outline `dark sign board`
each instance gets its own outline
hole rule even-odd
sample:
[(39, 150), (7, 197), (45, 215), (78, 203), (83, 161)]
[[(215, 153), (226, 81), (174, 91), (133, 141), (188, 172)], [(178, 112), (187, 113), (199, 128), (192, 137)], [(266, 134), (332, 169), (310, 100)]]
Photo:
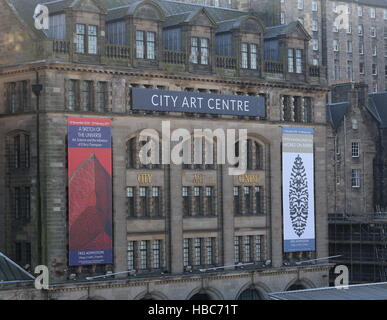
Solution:
[(139, 88), (132, 88), (132, 107), (134, 110), (177, 112), (202, 113), (245, 116), (265, 117), (266, 113), (265, 106), (265, 99), (260, 96), (245, 96), (233, 95), (211, 94), (196, 92), (158, 90)]

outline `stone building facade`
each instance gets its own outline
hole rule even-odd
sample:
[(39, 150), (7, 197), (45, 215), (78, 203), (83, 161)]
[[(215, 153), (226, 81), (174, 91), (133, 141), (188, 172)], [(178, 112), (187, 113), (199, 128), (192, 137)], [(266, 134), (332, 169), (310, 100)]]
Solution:
[(267, 25), (286, 24), (293, 21), (301, 21), (312, 38), (309, 50), (309, 59), (311, 64), (327, 66), (327, 76), (330, 84), (350, 81), (367, 83), (370, 92), (381, 92), (386, 90), (387, 86), (385, 78), (386, 72), (386, 63), (385, 59), (387, 54), (386, 48), (387, 26), (387, 4), (385, 0), (357, 1), (345, 0), (341, 1), (301, 0), (259, 0), (255, 1), (238, 1), (238, 8), (244, 10), (252, 9), (264, 12), (263, 19)]
[[(97, 298), (112, 299), (185, 299), (203, 297), (214, 299), (265, 298), (267, 292), (327, 285), (328, 264), (295, 264), (300, 261), (326, 257), (328, 253), (327, 227), (326, 158), (325, 140), (327, 135), (325, 104), (328, 89), (322, 72), (307, 62), (309, 36), (301, 24), (295, 23), (267, 31), (255, 14), (159, 0), (126, 1), (119, 7), (112, 1), (78, 0), (46, 3), (50, 13), (50, 29), (45, 32), (34, 27), (33, 12), (39, 1), (1, 0), (0, 5), (1, 35), (0, 72), (0, 132), (0, 196), (0, 250), (23, 266), (48, 265), (52, 284), (46, 292), (6, 290), (0, 294), (10, 298), (63, 299)], [(68, 263), (67, 118), (75, 116), (112, 119), (114, 264), (70, 267)], [(316, 251), (285, 254), (282, 247), (281, 144), (283, 126), (314, 128), (316, 199)], [(136, 156), (140, 145), (137, 137), (142, 130), (151, 128), (161, 132), (162, 121), (170, 121), (172, 129), (248, 129), (248, 173), (243, 176), (227, 175), (227, 165), (176, 165), (142, 166)], [(266, 116), (255, 117), (133, 110), (132, 88), (154, 89), (215, 94), (262, 96), (265, 101)], [(275, 61), (265, 59), (264, 51), (269, 41), (276, 41), (278, 50)], [(133, 272), (91, 281), (85, 278), (103, 276), (108, 272), (121, 273), (129, 270)], [(40, 83), (43, 89), (38, 99), (33, 92)], [(294, 51), (294, 61), (286, 54)]]

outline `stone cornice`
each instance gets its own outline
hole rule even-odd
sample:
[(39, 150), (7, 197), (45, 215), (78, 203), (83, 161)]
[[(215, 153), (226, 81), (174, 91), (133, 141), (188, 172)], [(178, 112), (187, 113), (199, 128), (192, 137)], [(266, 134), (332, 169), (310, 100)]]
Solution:
[(216, 74), (210, 75), (182, 73), (175, 73), (157, 70), (121, 69), (117, 67), (98, 65), (86, 65), (49, 61), (40, 61), (35, 63), (29, 63), (13, 66), (9, 66), (0, 68), (0, 76), (39, 71), (44, 70), (52, 70), (66, 72), (87, 72), (135, 77), (141, 77), (145, 79), (160, 79), (177, 80), (206, 83), (247, 86), (252, 86), (266, 88), (283, 88), (299, 90), (307, 90), (317, 92), (329, 92), (329, 86), (319, 85), (307, 83), (296, 83), (264, 79), (255, 80), (236, 77), (224, 77)]
[(61, 292), (71, 292), (87, 290), (88, 288), (99, 289), (119, 288), (130, 287), (145, 286), (150, 283), (154, 283), (154, 285), (161, 285), (175, 283), (186, 283), (198, 281), (204, 278), (209, 281), (243, 278), (251, 278), (251, 274), (258, 274), (262, 276), (276, 276), (284, 274), (297, 274), (299, 271), (304, 272), (327, 272), (334, 264), (323, 264), (325, 265), (320, 265), (296, 267), (286, 267), (256, 270), (246, 270), (227, 273), (223, 272), (185, 275), (167, 276), (160, 276), (160, 278), (153, 277), (137, 279), (119, 279), (101, 282), (92, 282), (88, 283), (84, 282), (80, 283), (58, 284), (51, 286), (48, 291), (53, 294)]

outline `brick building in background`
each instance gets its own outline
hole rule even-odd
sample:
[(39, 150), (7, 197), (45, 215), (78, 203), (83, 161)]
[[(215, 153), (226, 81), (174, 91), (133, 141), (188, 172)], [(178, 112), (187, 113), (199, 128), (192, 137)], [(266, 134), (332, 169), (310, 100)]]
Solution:
[[(29, 265), (31, 270), (40, 263), (49, 266), (52, 286), (44, 298), (57, 299), (103, 298), (108, 299), (245, 299), (265, 298), (268, 292), (327, 285), (329, 265), (312, 262), (295, 263), (328, 256), (326, 172), (326, 79), (318, 66), (311, 66), (307, 60), (310, 37), (299, 23), (265, 29), (256, 14), (160, 0), (128, 1), (103, 0), (56, 1), (46, 3), (50, 13), (50, 28), (47, 33), (34, 28), (33, 11), (39, 0), (0, 0), (0, 93), (0, 147), (0, 250), (22, 265)], [(68, 260), (67, 117), (92, 117), (112, 119), (113, 179), (113, 264), (70, 267)], [(171, 121), (172, 129), (184, 128), (192, 132), (195, 128), (248, 129), (248, 175), (237, 177), (227, 175), (227, 165), (179, 165), (142, 166), (136, 156), (141, 146), (138, 137), (140, 130), (151, 128), (160, 131), (162, 121)], [(316, 198), (316, 250), (285, 254), (282, 246), (281, 145), (283, 125), (314, 129)], [(132, 88), (155, 89), (204, 94), (227, 94), (235, 97), (259, 96), (264, 98), (266, 115), (259, 117), (133, 110)], [(129, 270), (133, 272), (91, 282), (85, 278)], [(23, 298), (43, 298), (38, 290), (23, 291)], [(38, 100), (32, 91), (37, 83), (43, 86)], [(12, 289), (0, 292), (5, 297), (15, 294)], [(37, 134), (37, 106), (39, 106), (39, 140)]]

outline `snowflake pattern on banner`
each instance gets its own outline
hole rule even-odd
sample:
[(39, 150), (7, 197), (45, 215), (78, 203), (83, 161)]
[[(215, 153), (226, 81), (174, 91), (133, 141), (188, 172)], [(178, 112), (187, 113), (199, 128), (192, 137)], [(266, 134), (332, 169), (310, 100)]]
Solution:
[(308, 184), (307, 177), (304, 165), (301, 157), (298, 155), (295, 159), (293, 166), (289, 183), (289, 206), (290, 216), (293, 228), (298, 237), (301, 237), (305, 230), (307, 224), (308, 214), (308, 201), (309, 203)]

